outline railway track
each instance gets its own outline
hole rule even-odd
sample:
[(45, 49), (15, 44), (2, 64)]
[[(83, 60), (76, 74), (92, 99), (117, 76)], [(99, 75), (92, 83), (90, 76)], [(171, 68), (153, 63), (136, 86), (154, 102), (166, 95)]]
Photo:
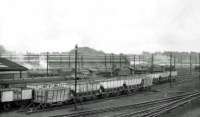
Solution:
[(117, 115), (113, 116), (116, 117), (157, 117), (164, 113), (174, 109), (191, 101), (197, 98), (199, 98), (200, 94), (200, 93), (195, 93), (193, 94), (180, 99), (175, 100), (171, 102), (157, 106), (147, 108), (147, 109), (134, 112), (124, 113)]
[(177, 84), (181, 84), (185, 82), (189, 82), (195, 79), (193, 78), (197, 78), (199, 75), (199, 73), (197, 72), (193, 72), (195, 71), (191, 72), (187, 71), (189, 70), (179, 70), (178, 73), (178, 75), (176, 79), (177, 79), (175, 83)]
[[(200, 95), (200, 93), (198, 92), (194, 92), (192, 93), (186, 93), (182, 95), (175, 96), (161, 99), (149, 101), (144, 102), (140, 103), (125, 105), (118, 106), (114, 107), (110, 107), (99, 109), (95, 109), (91, 110), (81, 111), (73, 113), (59, 115), (53, 116), (50, 117), (80, 117), (85, 116), (96, 115), (109, 112), (113, 112), (127, 110), (127, 109), (129, 110), (135, 108), (142, 108), (151, 106), (150, 107), (152, 108), (148, 108), (142, 111), (138, 111), (133, 113), (123, 113), (116, 116), (123, 117), (132, 116), (136, 114), (137, 114), (137, 117), (152, 117), (149, 115), (157, 114), (159, 114), (155, 112), (160, 111), (164, 111), (160, 109), (166, 109), (164, 110), (171, 109), (173, 108), (168, 106), (174, 105), (179, 102), (183, 102)], [(163, 105), (159, 105), (155, 107), (153, 107), (157, 104), (161, 104)], [(164, 108), (164, 107), (168, 107), (169, 108)], [(143, 114), (142, 116), (140, 115)], [(165, 104), (162, 104), (163, 103)], [(149, 113), (150, 112), (152, 113)]]

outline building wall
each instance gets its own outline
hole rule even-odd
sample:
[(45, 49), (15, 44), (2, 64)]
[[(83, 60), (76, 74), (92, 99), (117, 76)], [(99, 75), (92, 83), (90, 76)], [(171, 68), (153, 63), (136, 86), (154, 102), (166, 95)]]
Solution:
[[(18, 71), (14, 71), (12, 72), (0, 72), (0, 79), (16, 79), (20, 78), (20, 72)], [(27, 72), (25, 71), (23, 71), (21, 75), (22, 75), (22, 78), (27, 78)]]

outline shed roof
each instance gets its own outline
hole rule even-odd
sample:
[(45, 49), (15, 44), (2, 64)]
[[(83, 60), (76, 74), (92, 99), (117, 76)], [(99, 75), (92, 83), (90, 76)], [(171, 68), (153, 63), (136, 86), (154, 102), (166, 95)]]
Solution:
[(24, 71), (29, 70), (27, 68), (23, 66), (9, 60), (5, 58), (1, 58), (0, 56), (0, 71)]

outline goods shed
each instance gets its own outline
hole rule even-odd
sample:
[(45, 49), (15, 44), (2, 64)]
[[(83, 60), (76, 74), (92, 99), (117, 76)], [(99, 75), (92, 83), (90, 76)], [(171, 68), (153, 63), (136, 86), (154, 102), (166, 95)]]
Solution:
[(29, 70), (25, 67), (16, 63), (5, 58), (1, 58), (0, 56), (0, 80), (7, 79), (16, 79), (21, 78), (26, 76), (26, 71)]

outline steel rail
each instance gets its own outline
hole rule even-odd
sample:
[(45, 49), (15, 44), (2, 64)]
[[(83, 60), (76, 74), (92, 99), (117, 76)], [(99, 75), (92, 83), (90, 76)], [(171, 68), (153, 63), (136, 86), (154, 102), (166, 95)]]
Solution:
[(184, 95), (175, 96), (167, 98), (159, 99), (157, 100), (147, 101), (140, 103), (125, 105), (118, 106), (114, 107), (110, 107), (106, 108), (98, 109), (83, 111), (73, 113), (67, 114), (58, 115), (52, 116), (50, 117), (72, 117), (83, 116), (95, 114), (109, 112), (120, 110), (129, 108), (128, 109), (135, 107), (140, 107), (152, 105), (158, 103), (171, 101), (183, 98), (186, 96), (194, 94), (195, 93), (188, 93)]
[[(163, 113), (168, 111), (174, 109), (179, 106), (185, 104), (193, 99), (190, 98), (194, 98), (195, 99), (199, 97), (200, 93), (195, 93), (193, 94), (188, 96), (177, 100), (173, 101), (169, 103), (157, 106), (151, 107), (141, 111), (142, 110), (131, 113), (123, 113), (116, 116), (114, 117), (126, 117), (135, 116), (139, 117), (137, 116), (142, 117), (155, 117), (161, 115), (159, 114), (163, 114)], [(171, 106), (173, 107), (170, 107)]]

